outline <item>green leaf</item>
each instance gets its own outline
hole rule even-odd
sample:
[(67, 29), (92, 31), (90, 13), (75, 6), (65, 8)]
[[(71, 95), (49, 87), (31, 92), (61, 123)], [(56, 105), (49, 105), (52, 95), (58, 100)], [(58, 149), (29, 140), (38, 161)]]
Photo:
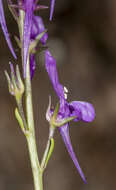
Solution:
[(50, 145), (48, 154), (45, 162), (45, 166), (46, 166), (51, 156), (54, 149), (54, 139), (52, 137), (50, 140)]
[(21, 117), (17, 108), (15, 108), (15, 116), (23, 132), (25, 132), (23, 121)]
[(16, 74), (18, 82), (17, 84), (20, 91), (21, 96), (24, 92), (24, 86), (23, 82), (21, 78), (21, 75), (19, 70), (19, 66), (17, 64), (16, 67)]
[(6, 70), (5, 73), (5, 74), (8, 84), (9, 93), (12, 95), (14, 95), (14, 88), (12, 84), (11, 80)]

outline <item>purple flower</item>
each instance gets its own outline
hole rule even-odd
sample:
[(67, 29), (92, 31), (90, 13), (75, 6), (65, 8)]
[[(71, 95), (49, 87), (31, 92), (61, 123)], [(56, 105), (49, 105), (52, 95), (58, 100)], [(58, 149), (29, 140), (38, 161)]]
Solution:
[[(56, 65), (56, 61), (51, 55), (49, 51), (47, 50), (45, 54), (45, 59), (46, 69), (47, 71), (53, 86), (60, 101), (60, 106), (57, 118), (57, 122), (73, 116), (76, 118), (74, 120), (75, 122), (80, 120), (86, 122), (92, 122), (95, 116), (95, 112), (93, 107), (92, 104), (86, 102), (78, 101), (73, 101), (70, 103), (67, 102), (67, 96), (68, 90), (60, 84), (58, 77), (58, 75)], [(86, 184), (86, 180), (84, 175), (80, 167), (77, 159), (74, 152), (72, 147), (70, 138), (69, 133), (69, 123), (67, 123), (62, 126), (59, 127), (59, 130), (64, 142), (69, 153), (73, 161), (83, 180)], [(51, 116), (53, 112), (53, 110), (50, 110), (49, 116)], [(47, 117), (48, 121), (49, 120), (51, 119)]]
[(55, 4), (55, 0), (51, 0), (50, 15), (50, 22), (52, 19), (54, 10)]
[(0, 22), (4, 35), (7, 42), (10, 50), (15, 59), (17, 58), (12, 46), (8, 32), (5, 19), (4, 13), (2, 0), (0, 0)]

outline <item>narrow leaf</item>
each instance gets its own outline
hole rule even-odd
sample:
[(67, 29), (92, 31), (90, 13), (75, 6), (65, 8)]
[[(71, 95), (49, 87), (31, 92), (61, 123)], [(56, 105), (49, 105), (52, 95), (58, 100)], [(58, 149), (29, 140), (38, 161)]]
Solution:
[(23, 132), (25, 131), (23, 121), (21, 117), (17, 108), (15, 108), (15, 116)]
[(46, 159), (45, 166), (46, 166), (51, 156), (54, 149), (54, 139), (52, 137), (50, 140), (50, 145), (48, 154)]

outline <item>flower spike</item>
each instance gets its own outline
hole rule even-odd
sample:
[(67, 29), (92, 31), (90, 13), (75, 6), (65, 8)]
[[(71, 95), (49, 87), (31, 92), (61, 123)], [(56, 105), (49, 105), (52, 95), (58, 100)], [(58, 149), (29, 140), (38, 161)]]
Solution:
[(2, 0), (0, 0), (0, 22), (4, 35), (10, 50), (15, 59), (17, 58), (13, 48), (12, 45), (11, 41), (10, 40), (9, 33), (8, 35), (8, 30), (6, 24), (4, 13)]

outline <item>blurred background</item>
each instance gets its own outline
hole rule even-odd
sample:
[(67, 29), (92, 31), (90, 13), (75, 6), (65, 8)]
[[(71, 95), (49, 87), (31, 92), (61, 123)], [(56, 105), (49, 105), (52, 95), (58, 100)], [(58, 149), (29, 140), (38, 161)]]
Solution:
[[(45, 24), (49, 34), (48, 46), (56, 60), (61, 83), (67, 87), (69, 91), (68, 98), (69, 101), (78, 100), (91, 102), (94, 106), (96, 111), (96, 117), (94, 122), (88, 124), (83, 122), (74, 123), (70, 123), (70, 132), (72, 143), (80, 164), (88, 181), (87, 185), (84, 184), (67, 152), (58, 130), (55, 135), (55, 147), (53, 155), (49, 162), (48, 167), (44, 175), (44, 190), (78, 190), (116, 190), (116, 2), (112, 0), (93, 0), (95, 1), (88, 0), (84, 1), (80, 0), (56, 0), (55, 11), (53, 21), (49, 23), (49, 10), (40, 11), (39, 15), (43, 16)], [(5, 41), (2, 31), (0, 29), (0, 109), (0, 189), (5, 190), (16, 189), (29, 190), (33, 190), (33, 184), (29, 158), (27, 148), (25, 137), (22, 133), (14, 116), (15, 102), (14, 97), (9, 96), (7, 84), (3, 70), (9, 70), (8, 62), (11, 61), (15, 64)], [(32, 82), (33, 86), (33, 95), (35, 120), (39, 157), (41, 158), (47, 141), (48, 133), (48, 124), (45, 118), (45, 115), (48, 104), (48, 96), (51, 95), (53, 106), (58, 100), (50, 82), (44, 66), (44, 51), (36, 55), (36, 62), (37, 62), (35, 75)], [(14, 37), (18, 32), (16, 25), (5, 3), (5, 12), (10, 35), (14, 45), (16, 54), (20, 57), (20, 52), (15, 42)], [(46, 0), (41, 0), (41, 4), (46, 4)], [(20, 58), (18, 62), (21, 66)]]

